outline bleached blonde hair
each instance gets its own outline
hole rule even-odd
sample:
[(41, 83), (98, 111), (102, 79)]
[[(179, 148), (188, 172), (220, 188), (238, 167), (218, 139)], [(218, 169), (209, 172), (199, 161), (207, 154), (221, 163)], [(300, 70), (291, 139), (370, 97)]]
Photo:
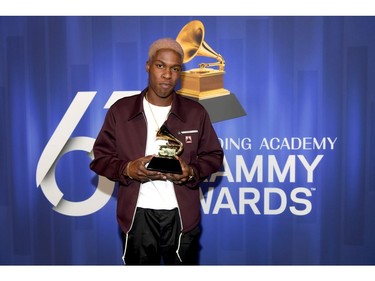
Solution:
[(184, 52), (181, 46), (175, 39), (171, 38), (161, 38), (152, 43), (149, 49), (148, 56), (148, 60), (151, 60), (152, 58), (157, 52), (158, 51), (162, 49), (170, 49), (176, 52), (181, 56), (181, 60), (183, 61), (184, 59)]

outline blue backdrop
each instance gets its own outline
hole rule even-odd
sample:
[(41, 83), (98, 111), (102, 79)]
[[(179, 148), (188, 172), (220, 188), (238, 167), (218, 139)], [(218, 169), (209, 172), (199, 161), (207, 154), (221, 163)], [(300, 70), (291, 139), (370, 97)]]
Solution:
[[(147, 85), (145, 62), (149, 45), (159, 37), (176, 37), (183, 26), (195, 18), (201, 20), (205, 27), (205, 41), (226, 59), (224, 87), (236, 96), (247, 115), (213, 123), (225, 150), (225, 161), (222, 169), (202, 185), (202, 214), (201, 265), (330, 265), (375, 264), (375, 148), (375, 17), (286, 17), (247, 17), (243, 16), (181, 17), (174, 16), (76, 17), (0, 17), (0, 150), (0, 173), (2, 181), (0, 192), (0, 265), (121, 265), (122, 246), (115, 215), (116, 187), (107, 182), (102, 201), (90, 209), (81, 203), (92, 196), (99, 185), (97, 176), (89, 170), (88, 148), (100, 129), (106, 112), (106, 103), (115, 91), (140, 91)], [(57, 186), (68, 205), (66, 209), (55, 209), (47, 192)], [(48, 162), (46, 174), (53, 163), (54, 173), (40, 185), (37, 174), (41, 169), (41, 162)], [(47, 146), (59, 153), (64, 150), (56, 144), (64, 145), (65, 154), (41, 157)], [(194, 67), (207, 60), (197, 56), (187, 67)], [(80, 107), (78, 113), (72, 114), (67, 108)], [(79, 148), (74, 139), (86, 144)], [(80, 207), (88, 211), (79, 214)]]

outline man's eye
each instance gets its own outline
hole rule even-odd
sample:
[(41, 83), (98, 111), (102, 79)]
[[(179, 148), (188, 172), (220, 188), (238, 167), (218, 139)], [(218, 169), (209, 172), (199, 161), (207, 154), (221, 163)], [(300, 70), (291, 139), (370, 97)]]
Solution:
[(156, 64), (156, 67), (159, 68), (163, 68), (163, 65), (161, 64)]
[(175, 67), (171, 69), (175, 72), (180, 72), (181, 70), (181, 68), (179, 67)]

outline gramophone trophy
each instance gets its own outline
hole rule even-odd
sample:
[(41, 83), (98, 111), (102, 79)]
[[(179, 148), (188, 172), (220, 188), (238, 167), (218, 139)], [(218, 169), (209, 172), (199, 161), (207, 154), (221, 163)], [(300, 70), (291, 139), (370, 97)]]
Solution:
[(174, 156), (179, 156), (183, 151), (183, 143), (176, 138), (168, 129), (165, 125), (161, 125), (163, 126), (157, 131), (156, 139), (166, 140), (167, 141), (165, 145), (160, 145), (158, 155), (153, 157), (147, 166), (147, 170), (158, 171), (165, 173), (169, 173), (182, 174), (181, 166), (179, 160)]
[[(204, 40), (204, 27), (201, 21), (195, 20), (190, 22), (182, 28), (176, 39), (176, 40), (182, 47), (184, 51), (184, 63), (191, 61), (196, 56), (202, 56), (214, 58), (218, 61), (217, 62), (211, 63), (200, 63), (198, 68), (192, 69), (181, 73), (181, 90), (177, 91), (178, 93), (200, 99), (208, 98), (230, 94), (230, 92), (223, 87), (223, 79), (225, 62), (222, 56), (214, 51)], [(219, 69), (207, 68), (210, 66), (218, 66)]]
[[(224, 73), (225, 61), (223, 57), (212, 49), (204, 40), (205, 32), (204, 27), (202, 22), (198, 20), (193, 20), (183, 27), (176, 38), (176, 41), (180, 44), (184, 51), (184, 59), (183, 63), (187, 63), (197, 56), (202, 56), (216, 59), (216, 62), (210, 63), (200, 63), (199, 67), (181, 72), (181, 89), (177, 93), (196, 100), (204, 106), (208, 112), (212, 122), (215, 122), (242, 116), (246, 114), (236, 97), (228, 90), (224, 88)], [(218, 69), (210, 68), (213, 66), (218, 67)]]

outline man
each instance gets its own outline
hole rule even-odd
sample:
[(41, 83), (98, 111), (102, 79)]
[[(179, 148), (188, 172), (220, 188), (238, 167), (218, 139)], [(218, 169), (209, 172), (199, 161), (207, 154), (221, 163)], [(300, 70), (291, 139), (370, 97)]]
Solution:
[[(164, 38), (156, 41), (150, 46), (146, 69), (148, 76), (148, 86), (140, 94), (118, 100), (108, 111), (93, 148), (95, 158), (90, 165), (91, 169), (98, 174), (119, 182), (117, 209), (118, 222), (124, 237), (124, 252), (123, 259), (125, 264), (197, 264), (199, 251), (200, 221), (200, 206), (199, 183), (218, 170), (222, 164), (223, 152), (206, 110), (197, 102), (176, 94), (174, 89), (180, 77), (184, 54), (182, 48), (174, 39)], [(183, 153), (176, 157), (180, 162), (182, 173), (178, 174), (147, 170), (147, 165), (158, 152), (161, 141), (156, 139), (156, 133), (164, 123), (170, 132), (183, 143)]]

